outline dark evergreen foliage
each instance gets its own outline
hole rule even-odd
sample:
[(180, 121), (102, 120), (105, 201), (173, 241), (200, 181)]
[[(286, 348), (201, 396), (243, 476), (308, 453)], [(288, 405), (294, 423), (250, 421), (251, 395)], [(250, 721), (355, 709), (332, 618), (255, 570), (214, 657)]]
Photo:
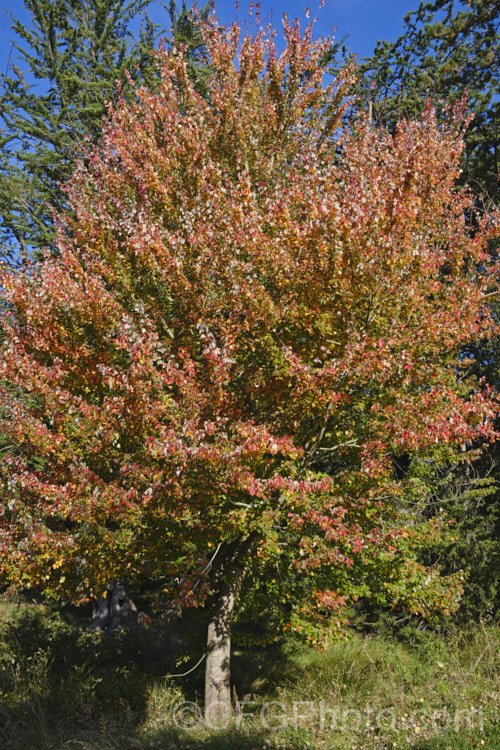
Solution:
[(65, 198), (60, 186), (70, 175), (78, 144), (86, 138), (94, 140), (99, 136), (107, 102), (115, 97), (117, 80), (126, 85), (126, 70), (136, 76), (151, 66), (149, 53), (155, 38), (154, 26), (145, 17), (139, 41), (132, 40), (128, 30), (130, 22), (144, 11), (151, 0), (24, 0), (32, 24), (28, 27), (15, 19), (11, 26), (18, 39), (11, 54), (9, 68), (0, 78), (0, 118), (2, 126), (0, 134), (0, 238), (2, 259), (13, 266), (26, 258), (29, 252), (45, 246), (51, 247), (53, 234), (52, 207), (59, 209), (64, 205)]
[[(191, 8), (188, 8), (184, 0), (179, 11), (174, 0), (170, 0), (169, 5), (163, 7), (167, 9), (171, 23), (171, 38), (170, 43), (176, 46), (185, 46), (189, 60), (188, 74), (191, 80), (195, 82), (197, 90), (202, 96), (206, 97), (208, 88), (207, 81), (210, 74), (210, 67), (208, 57), (197, 22), (197, 17)], [(207, 4), (198, 11), (200, 17), (206, 20), (210, 11), (210, 6)]]
[(454, 102), (466, 93), (470, 109), (475, 115), (467, 136), (467, 148), (464, 170), (467, 179), (479, 193), (491, 196), (498, 194), (500, 98), (500, 47), (499, 42), (500, 0), (435, 0), (429, 3), (422, 0), (417, 10), (405, 16), (405, 32), (396, 42), (379, 41), (373, 56), (361, 65), (360, 93), (366, 103), (371, 101), (374, 120), (392, 124), (404, 116), (415, 117), (421, 113), (426, 97), (441, 107)]
[[(53, 210), (59, 211), (66, 201), (63, 185), (70, 176), (75, 157), (86, 140), (95, 141), (100, 135), (107, 104), (117, 96), (117, 81), (125, 95), (129, 89), (129, 75), (154, 88), (157, 70), (150, 54), (162, 32), (143, 13), (152, 0), (24, 0), (32, 23), (29, 28), (14, 19), (11, 27), (19, 40), (13, 47), (8, 70), (0, 78), (0, 260), (14, 267), (25, 261), (30, 254), (38, 255), (41, 248), (53, 246)], [(184, 2), (179, 11), (173, 0), (166, 7), (172, 26), (168, 44), (186, 45), (191, 61), (190, 76), (197, 81), (200, 94), (205, 95), (208, 69), (205, 51), (194, 15)], [(129, 31), (130, 23), (142, 17), (139, 39), (134, 39)], [(201, 17), (207, 17), (209, 5), (199, 10)]]

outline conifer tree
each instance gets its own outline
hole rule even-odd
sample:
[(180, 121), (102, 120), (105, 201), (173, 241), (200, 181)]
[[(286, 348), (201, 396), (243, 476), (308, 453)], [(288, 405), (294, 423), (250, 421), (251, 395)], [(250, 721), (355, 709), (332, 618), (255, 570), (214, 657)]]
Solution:
[(126, 70), (135, 76), (149, 65), (150, 50), (154, 43), (155, 29), (145, 18), (139, 40), (132, 40), (128, 30), (130, 22), (145, 10), (151, 0), (25, 0), (25, 7), (32, 19), (29, 28), (15, 18), (11, 27), (18, 39), (9, 69), (0, 78), (1, 95), (0, 100), (0, 237), (2, 260), (14, 265), (27, 256), (30, 250), (53, 245), (52, 208), (61, 209), (66, 201), (59, 185), (69, 179), (77, 145), (86, 138), (95, 141), (100, 134), (107, 101), (114, 100), (118, 81), (127, 85)]
[(416, 117), (422, 112), (427, 97), (439, 106), (453, 103), (466, 93), (469, 107), (474, 114), (472, 125), (467, 135), (463, 165), (466, 179), (477, 192), (493, 197), (498, 190), (498, 176), (500, 169), (498, 121), (500, 114), (500, 49), (499, 42), (500, 0), (435, 0), (431, 2), (421, 1), (418, 9), (405, 17), (405, 31), (395, 42), (379, 41), (373, 56), (362, 65), (361, 93), (364, 98), (370, 100), (374, 118), (392, 126), (403, 116)]
[(199, 11), (198, 15), (194, 14), (192, 9), (188, 8), (184, 0), (179, 11), (174, 0), (169, 0), (168, 11), (171, 23), (171, 43), (177, 46), (183, 46), (188, 60), (188, 73), (190, 80), (194, 82), (197, 91), (206, 97), (208, 90), (208, 77), (211, 70), (206, 47), (198, 20), (206, 21), (209, 14), (210, 7), (208, 3)]

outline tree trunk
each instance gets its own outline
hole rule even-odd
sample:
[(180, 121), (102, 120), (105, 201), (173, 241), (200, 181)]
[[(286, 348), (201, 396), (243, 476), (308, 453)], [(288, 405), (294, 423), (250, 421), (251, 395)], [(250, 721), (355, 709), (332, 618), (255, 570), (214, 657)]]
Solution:
[(134, 603), (129, 596), (125, 585), (119, 582), (113, 582), (108, 585), (106, 594), (97, 604), (93, 609), (92, 620), (87, 629), (90, 631), (95, 631), (99, 632), (106, 631), (111, 633), (123, 626), (129, 627), (137, 624), (137, 609)]
[(231, 628), (234, 609), (246, 571), (245, 557), (255, 542), (256, 536), (252, 535), (244, 540), (238, 540), (230, 544), (226, 543), (221, 551), (214, 573), (216, 584), (216, 590), (210, 611), (207, 640), (207, 653), (205, 679), (205, 719), (210, 726), (224, 727), (232, 714), (230, 674)]

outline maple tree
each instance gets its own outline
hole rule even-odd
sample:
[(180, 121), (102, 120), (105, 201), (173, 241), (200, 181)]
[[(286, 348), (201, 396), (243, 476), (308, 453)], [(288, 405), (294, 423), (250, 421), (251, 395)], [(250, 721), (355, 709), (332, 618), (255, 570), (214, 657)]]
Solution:
[(312, 30), (284, 20), (285, 50), (277, 53), (272, 28), (242, 37), (237, 25), (221, 30), (212, 16), (200, 23), (211, 71), (203, 98), (189, 77), (189, 62), (182, 47), (157, 53), (162, 83), (158, 91), (138, 88), (135, 102), (118, 101), (98, 145), (77, 166), (67, 189), (71, 212), (57, 218), (57, 253), (28, 274), (2, 273), (4, 342), (0, 367), (2, 427), (11, 447), (1, 464), (0, 569), (4, 581), (18, 588), (35, 586), (48, 595), (81, 602), (98, 595), (109, 580), (163, 580), (167, 616), (187, 606), (206, 606), (208, 617), (205, 709), (212, 718), (230, 707), (229, 659), (231, 622), (239, 602), (283, 609), (282, 624), (320, 644), (341, 627), (346, 603), (369, 595), (429, 617), (433, 609), (452, 610), (460, 595), (461, 575), (441, 577), (438, 567), (419, 566), (413, 553), (423, 538), (442, 533), (436, 518), (418, 526), (399, 501), (426, 489), (415, 469), (398, 476), (394, 461), (408, 454), (433, 467), (463, 459), (462, 447), (497, 438), (492, 423), (498, 409), (495, 393), (469, 375), (470, 362), (461, 355), (467, 342), (491, 336), (495, 328), (486, 303), (497, 290), (498, 269), (487, 250), (497, 224), (495, 215), (477, 216), (468, 190), (456, 187), (465, 122), (460, 105), (441, 126), (430, 108), (419, 122), (402, 121), (393, 135), (355, 115), (346, 129), (340, 126), (354, 73), (348, 66), (327, 86), (321, 62), (332, 41), (313, 41)]

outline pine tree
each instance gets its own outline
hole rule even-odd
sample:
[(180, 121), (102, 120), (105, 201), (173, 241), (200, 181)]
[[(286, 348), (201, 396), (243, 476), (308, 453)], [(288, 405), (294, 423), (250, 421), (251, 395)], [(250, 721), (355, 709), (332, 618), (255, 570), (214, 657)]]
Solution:
[(155, 29), (146, 18), (138, 41), (132, 40), (128, 30), (129, 23), (144, 11), (151, 0), (25, 0), (25, 6), (31, 17), (31, 27), (26, 27), (18, 20), (13, 21), (12, 28), (20, 41), (15, 46), (17, 57), (6, 74), (1, 75), (0, 117), (2, 122), (0, 145), (0, 228), (1, 258), (12, 266), (27, 256), (30, 250), (53, 246), (52, 208), (59, 210), (65, 205), (65, 196), (59, 185), (69, 179), (77, 145), (87, 138), (94, 142), (99, 136), (107, 101), (115, 98), (118, 81), (127, 86), (127, 70), (137, 77), (138, 67), (145, 71), (150, 63), (150, 48), (154, 45)]
[(429, 2), (421, 0), (419, 8), (405, 17), (405, 32), (396, 42), (383, 41), (378, 43), (373, 56), (361, 66), (362, 77), (360, 86), (362, 97), (371, 103), (374, 119), (393, 126), (402, 116), (418, 117), (428, 97), (438, 105), (452, 104), (466, 93), (469, 107), (474, 114), (474, 120), (466, 138), (467, 145), (463, 165), (466, 178), (477, 192), (493, 197), (498, 188), (499, 161), (500, 69), (499, 25), (500, 21), (500, 0), (436, 0)]
[(187, 6), (184, 0), (179, 11), (174, 0), (170, 0), (167, 10), (171, 21), (171, 44), (178, 47), (182, 45), (185, 49), (186, 56), (188, 61), (188, 73), (190, 80), (194, 82), (197, 91), (206, 98), (208, 90), (208, 79), (211, 69), (209, 63), (207, 50), (203, 38), (198, 20), (206, 21), (211, 7), (207, 3), (199, 12), (198, 16)]

